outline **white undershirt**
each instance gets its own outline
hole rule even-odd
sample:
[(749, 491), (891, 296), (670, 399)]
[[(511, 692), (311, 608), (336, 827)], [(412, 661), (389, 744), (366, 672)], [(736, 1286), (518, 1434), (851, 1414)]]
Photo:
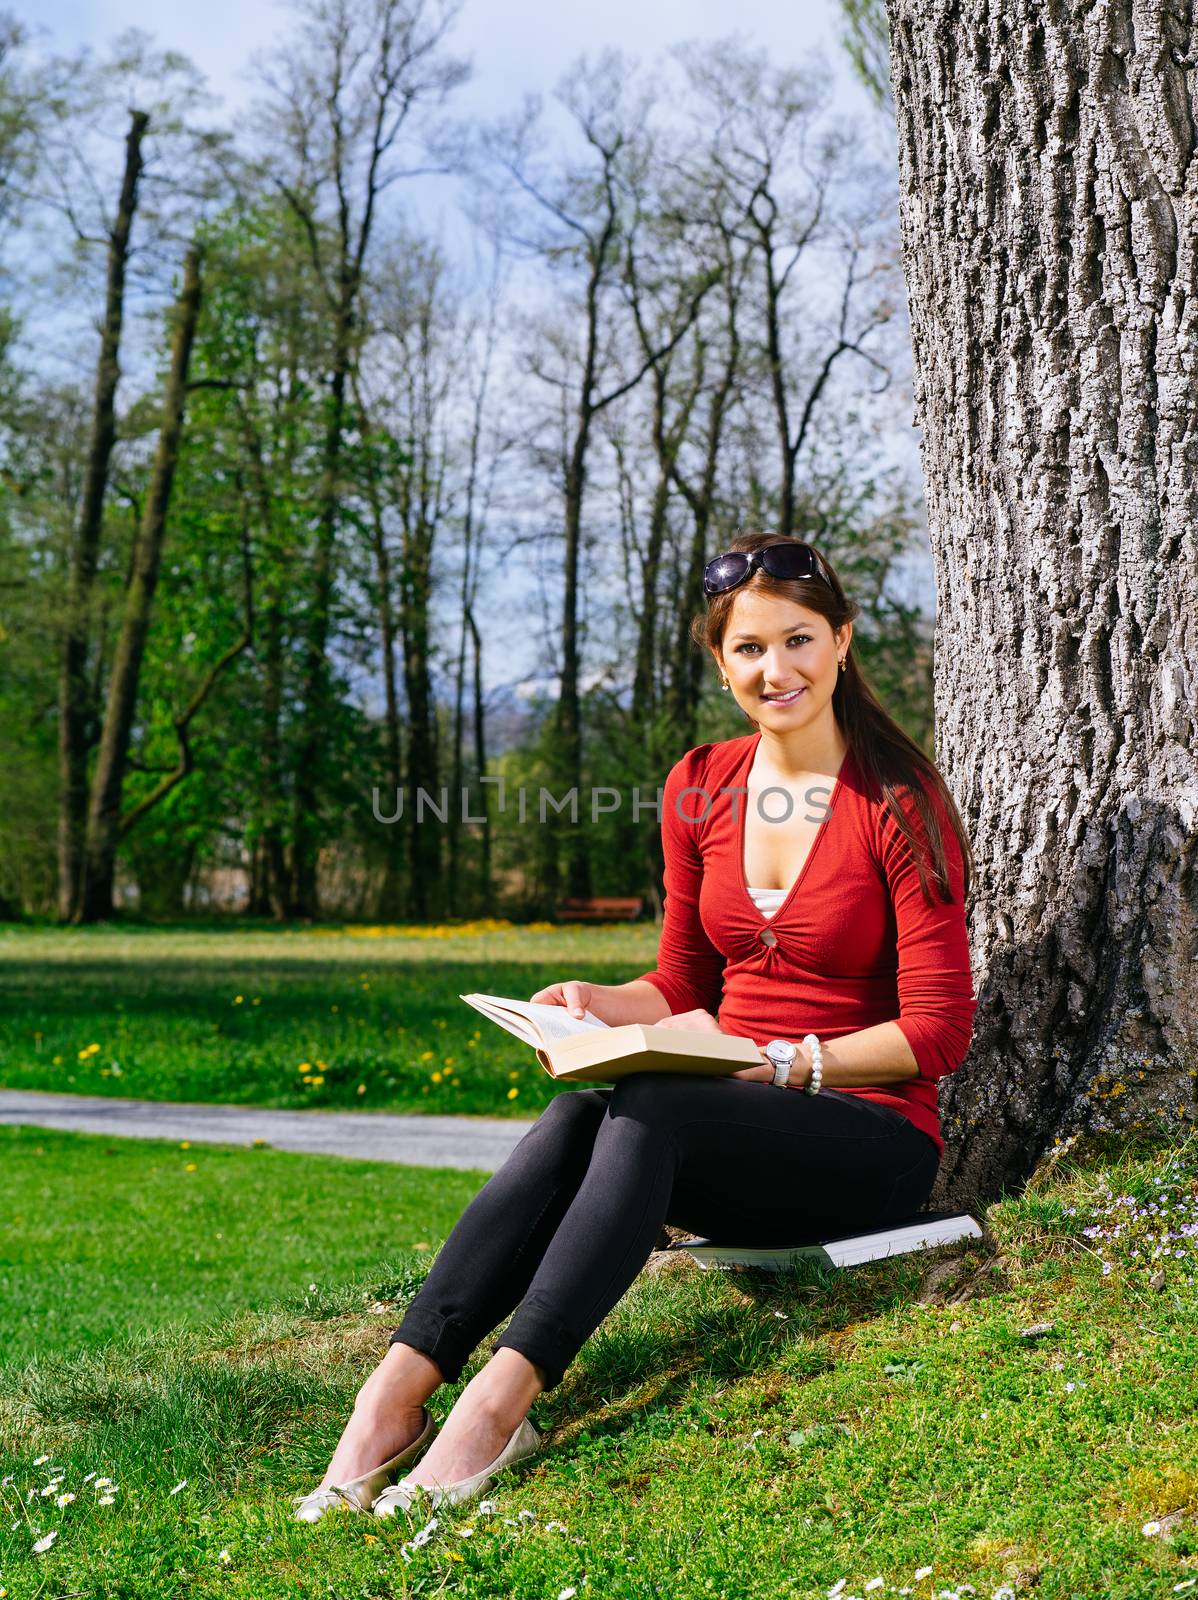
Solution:
[(775, 914), (790, 891), (786, 889), (756, 888), (749, 886), (748, 892), (759, 912), (767, 918)]

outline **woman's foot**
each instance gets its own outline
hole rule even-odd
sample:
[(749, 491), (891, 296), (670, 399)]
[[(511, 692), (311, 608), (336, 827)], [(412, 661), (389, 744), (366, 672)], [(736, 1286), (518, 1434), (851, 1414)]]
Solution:
[(384, 1359), (365, 1382), (319, 1487), (324, 1488), (358, 1478), (399, 1454), (417, 1439), (426, 1424), (424, 1402), (442, 1381), (440, 1371), (428, 1357), (401, 1344), (391, 1345)]
[(406, 1476), (404, 1481), (420, 1485), (446, 1484), (468, 1478), (491, 1464), (503, 1451), (545, 1384), (543, 1371), (510, 1347), (502, 1347), (467, 1385), (430, 1447)]

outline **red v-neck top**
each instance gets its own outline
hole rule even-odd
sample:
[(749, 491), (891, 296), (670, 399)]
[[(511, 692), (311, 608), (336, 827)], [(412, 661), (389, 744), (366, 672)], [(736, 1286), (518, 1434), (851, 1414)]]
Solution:
[[(843, 1088), (899, 1110), (943, 1148), (937, 1109), (937, 1081), (960, 1066), (970, 1041), (976, 1007), (962, 897), (964, 862), (942, 800), (929, 788), (933, 809), (941, 820), (953, 901), (942, 903), (925, 855), (932, 905), (924, 897), (915, 860), (878, 790), (872, 797), (849, 749), (834, 784), (811, 792), (809, 817), (823, 819), (798, 877), (774, 916), (763, 917), (746, 891), (743, 852), (747, 778), (761, 737), (757, 733), (696, 747), (680, 759), (666, 776), (661, 809), (665, 901), (657, 967), (639, 976), (659, 988), (674, 1014), (697, 1008), (715, 1013), (723, 1031), (764, 1044), (776, 1036), (798, 1042), (809, 1031), (828, 1042), (882, 1022), (895, 1020), (907, 1039), (919, 1068), (918, 1077), (877, 1087)], [(918, 840), (926, 838), (913, 802), (904, 803)], [(765, 814), (780, 816), (781, 799), (771, 795)]]

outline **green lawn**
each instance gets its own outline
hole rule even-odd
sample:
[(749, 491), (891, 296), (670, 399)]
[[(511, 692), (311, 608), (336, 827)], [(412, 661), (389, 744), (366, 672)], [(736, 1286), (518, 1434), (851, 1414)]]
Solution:
[[(259, 1225), (261, 1255), (280, 1253), (284, 1300), (211, 1325), (150, 1331), (99, 1350), (81, 1342), (0, 1371), (0, 1585), (12, 1597), (83, 1595), (158, 1600), (197, 1596), (484, 1597), (668, 1600), (850, 1596), (1037, 1596), (1039, 1600), (1137, 1600), (1198, 1590), (1198, 1301), (1191, 1230), (1198, 1225), (1198, 1140), (1174, 1150), (1042, 1172), (1027, 1192), (987, 1211), (991, 1242), (825, 1274), (812, 1265), (783, 1278), (679, 1269), (642, 1276), (586, 1347), (559, 1388), (535, 1404), (532, 1420), (552, 1431), (545, 1449), (499, 1483), (485, 1512), (478, 1502), (444, 1513), (419, 1546), (411, 1524), (347, 1516), (304, 1527), (290, 1520), (290, 1498), (316, 1481), (358, 1384), (424, 1268), (416, 1253), (338, 1279), (330, 1267), (313, 1304), (291, 1289), (298, 1260), (279, 1244), (277, 1212)], [(167, 1181), (121, 1282), (137, 1296), (152, 1231), (182, 1259), (201, 1247), (218, 1261), (209, 1223), (192, 1208), (193, 1188)], [(93, 1141), (84, 1160), (55, 1160), (48, 1204), (79, 1215), (98, 1181), (100, 1206), (114, 1205), (124, 1185), (97, 1177)], [(294, 1164), (325, 1194), (338, 1162), (241, 1151), (249, 1176)], [(136, 1147), (127, 1173), (174, 1154)], [(60, 1269), (51, 1249), (29, 1257), (53, 1283)], [(102, 1504), (95, 1476), (116, 1480), (111, 1504)], [(369, 1309), (376, 1296), (391, 1301), (384, 1318)], [(413, 1177), (392, 1170), (397, 1195)], [(56, 1292), (69, 1328), (70, 1295)], [(456, 1390), (437, 1396), (442, 1416)]]
[(487, 1174), (350, 1161), (273, 1151), (90, 1137), (0, 1125), (0, 1366), (59, 1351), (77, 1351), (146, 1329), (192, 1324), (285, 1301), (318, 1313), (328, 1292), (363, 1272), (382, 1282), (422, 1252), (434, 1252)]
[(618, 984), (654, 966), (658, 931), (648, 924), (604, 929), (511, 928), (485, 932), (419, 927), (393, 933), (348, 932), (337, 928), (286, 931), (164, 930), (147, 927), (76, 929), (0, 928), (0, 1087), (287, 1107), (311, 1106), (535, 1116), (556, 1091), (530, 1049), (461, 1002), (459, 994), (474, 991), (525, 998), (551, 982), (575, 976)]

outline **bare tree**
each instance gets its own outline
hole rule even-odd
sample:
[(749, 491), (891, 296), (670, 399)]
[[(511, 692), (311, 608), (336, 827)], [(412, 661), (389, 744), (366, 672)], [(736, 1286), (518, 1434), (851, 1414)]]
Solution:
[[(739, 215), (737, 237), (756, 251), (760, 286), (757, 307), (763, 350), (763, 376), (773, 411), (780, 471), (775, 525), (780, 535), (791, 536), (795, 525), (798, 460), (811, 439), (813, 423), (835, 369), (847, 355), (857, 357), (888, 382), (887, 362), (874, 348), (874, 335), (891, 319), (895, 284), (885, 228), (879, 226), (879, 203), (857, 161), (853, 137), (827, 122), (824, 90), (815, 81), (814, 70), (774, 69), (765, 55), (727, 42), (719, 47), (687, 47), (677, 52), (693, 87), (707, 107), (712, 134), (706, 155)], [(833, 304), (821, 313), (813, 291), (812, 256), (820, 257), (818, 278), (840, 282)], [(796, 301), (803, 307), (797, 315), (788, 309)], [(829, 273), (827, 257), (837, 262)]]
[(291, 899), (296, 915), (311, 917), (316, 911), (316, 850), (320, 835), (322, 750), (329, 711), (328, 648), (336, 574), (336, 547), (343, 502), (343, 455), (351, 374), (361, 342), (360, 307), (370, 248), (382, 197), (397, 182), (428, 164), (419, 147), (420, 112), (440, 104), (468, 76), (465, 64), (444, 54), (443, 44), (458, 8), (454, 0), (296, 0), (301, 33), (262, 67), (270, 95), (264, 118), (269, 147), (268, 166), (303, 229), (332, 324), (333, 352), (328, 373), (322, 480), (315, 515), (308, 628), (304, 647), (303, 726), (295, 769)]
[[(496, 441), (488, 447), (487, 430), (492, 374), (498, 345), (498, 319), (502, 303), (503, 265), (501, 253), (496, 249), (488, 291), (485, 322), (477, 335), (481, 345), (481, 359), (469, 382), (471, 407), (461, 523), (461, 638), (455, 672), (450, 791), (455, 800), (463, 791), (467, 657), (471, 662), (471, 725), (474, 769), (480, 778), (486, 773), (486, 722), (483, 680), (483, 641), (478, 619), (487, 520), (504, 445)], [(479, 868), (480, 908), (487, 915), (494, 910), (494, 885), (492, 879), (492, 830), (490, 805), (483, 801)], [(449, 904), (458, 905), (462, 884), (459, 808), (452, 806), (448, 846), (447, 879)]]
[[(606, 52), (596, 64), (582, 60), (564, 80), (558, 96), (583, 144), (580, 156), (538, 167), (531, 144), (538, 108), (532, 101), (520, 122), (491, 136), (489, 152), (530, 206), (527, 217), (506, 217), (498, 224), (513, 246), (541, 258), (550, 268), (567, 273), (577, 293), (578, 325), (571, 340), (554, 339), (556, 371), (534, 359), (530, 368), (560, 400), (563, 423), (562, 440), (563, 590), (561, 640), (561, 682), (553, 747), (561, 780), (568, 788), (582, 788), (583, 752), (580, 693), (579, 595), (584, 507), (589, 461), (598, 417), (632, 390), (684, 338), (713, 282), (707, 277), (691, 284), (680, 311), (658, 344), (646, 351), (631, 346), (621, 287), (631, 215), (622, 164), (635, 155), (635, 141), (648, 115), (649, 93), (635, 82), (635, 70), (616, 52)], [(567, 893), (585, 897), (590, 893), (590, 867), (584, 838), (576, 828), (567, 839)], [(542, 830), (547, 848), (545, 892), (557, 889), (556, 831), (551, 827)]]
[(952, 1204), (977, 1204), (1024, 1180), (1045, 1148), (1075, 1132), (1191, 1126), (1198, 1036), (1198, 902), (1194, 893), (1198, 832), (1198, 399), (1193, 372), (1198, 186), (1193, 112), (1198, 86), (1191, 19), (1169, 8), (1087, 7), (1068, 0), (994, 7), (891, 0), (892, 79), (897, 112), (903, 242), (914, 344), (915, 394), (939, 598), (936, 641), (937, 754), (970, 828), (979, 869), (970, 922), (979, 1003), (970, 1055), (942, 1094), (947, 1149), (939, 1190)]
[(96, 377), (93, 419), (79, 515), (70, 553), (69, 580), (61, 646), (58, 705), (59, 795), (59, 877), (58, 912), (60, 920), (71, 920), (81, 908), (88, 797), (88, 756), (96, 707), (88, 671), (92, 590), (97, 570), (108, 476), (115, 436), (115, 406), (130, 243), (143, 164), (142, 147), (149, 119), (144, 111), (131, 112), (119, 197), (107, 238), (107, 282)]
[(118, 843), (131, 827), (164, 798), (191, 770), (190, 724), (222, 672), (250, 642), (249, 629), (220, 659), (218, 672), (207, 674), (201, 695), (194, 696), (185, 716), (174, 721), (180, 756), (175, 768), (122, 817), (122, 802), (141, 671), (168, 523), (168, 513), (182, 434), (191, 355), (201, 300), (201, 249), (194, 245), (187, 254), (175, 316), (170, 367), (163, 398), (161, 427), (124, 600), (124, 610), (108, 685), (107, 701), (90, 792), (84, 865), (75, 920), (91, 921), (109, 917), (113, 911), (113, 881)]

